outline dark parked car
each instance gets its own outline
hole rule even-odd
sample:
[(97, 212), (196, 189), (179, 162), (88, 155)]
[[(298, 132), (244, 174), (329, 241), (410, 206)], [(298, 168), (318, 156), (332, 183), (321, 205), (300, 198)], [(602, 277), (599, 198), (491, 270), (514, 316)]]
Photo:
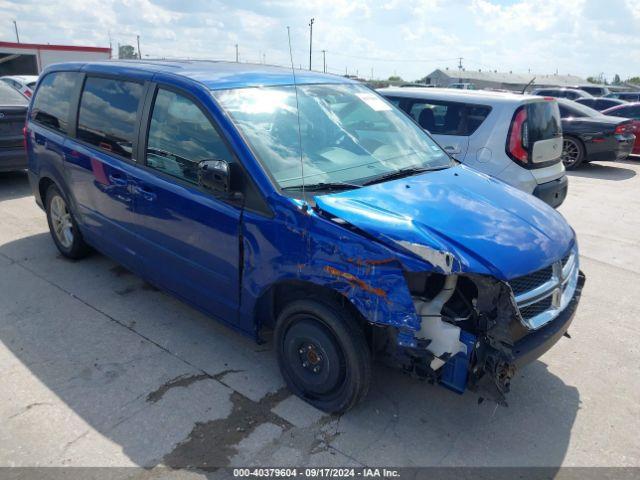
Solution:
[(602, 85), (577, 85), (571, 88), (573, 88), (584, 91), (595, 97), (604, 97), (610, 93), (609, 87)]
[(583, 90), (573, 88), (561, 87), (555, 87), (553, 88), (542, 88), (536, 89), (531, 92), (532, 95), (544, 96), (560, 98), (566, 98), (572, 100), (580, 98), (593, 98), (592, 95)]
[(613, 98), (623, 100), (629, 102), (640, 102), (640, 92), (636, 91), (637, 92), (614, 92), (607, 95), (606, 98)]
[(632, 153), (636, 155), (640, 155), (640, 102), (630, 103), (625, 102), (625, 104), (611, 108), (602, 112), (604, 115), (626, 118), (631, 120), (633, 131), (636, 136), (636, 140), (633, 148)]
[[(294, 393), (324, 411), (343, 412), (364, 398), (371, 383), (373, 354), (396, 360), (404, 369), (461, 393), (468, 387), (502, 403), (517, 368), (539, 357), (562, 337), (574, 317), (583, 283), (575, 233), (559, 212), (534, 197), (454, 161), (422, 128), (395, 106), (364, 85), (342, 77), (302, 71), (294, 77), (289, 69), (238, 62), (60, 63), (45, 70), (36, 88), (27, 125), (30, 182), (37, 202), (45, 209), (52, 238), (63, 257), (81, 258), (92, 246), (156, 285), (258, 341), (265, 332), (273, 332), (273, 345), (284, 380)], [(531, 140), (533, 151), (545, 146), (546, 140)]]
[(24, 146), (24, 140), (23, 129), (25, 121), (28, 103), (24, 96), (13, 88), (3, 82), (0, 82), (0, 171), (11, 171), (24, 169), (28, 166)]
[(567, 169), (574, 169), (584, 162), (597, 161), (613, 161), (628, 157), (633, 147), (635, 136), (632, 131), (632, 125), (629, 120), (605, 115), (595, 110), (575, 102), (565, 99), (558, 99), (563, 131), (563, 148), (562, 159)]
[(619, 105), (623, 105), (627, 103), (626, 101), (612, 98), (580, 98), (575, 100), (576, 102), (591, 108), (598, 111), (602, 111)]

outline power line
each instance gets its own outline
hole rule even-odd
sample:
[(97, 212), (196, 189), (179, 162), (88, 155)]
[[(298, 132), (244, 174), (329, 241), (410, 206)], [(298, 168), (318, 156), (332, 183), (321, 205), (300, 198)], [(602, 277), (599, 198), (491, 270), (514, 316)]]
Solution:
[(451, 61), (460, 59), (458, 57), (442, 59), (384, 59), (377, 57), (369, 57), (356, 55), (352, 55), (339, 52), (329, 51), (328, 50), (325, 52), (338, 56), (360, 60), (374, 61), (381, 62), (398, 63), (402, 62), (421, 63), (433, 63)]

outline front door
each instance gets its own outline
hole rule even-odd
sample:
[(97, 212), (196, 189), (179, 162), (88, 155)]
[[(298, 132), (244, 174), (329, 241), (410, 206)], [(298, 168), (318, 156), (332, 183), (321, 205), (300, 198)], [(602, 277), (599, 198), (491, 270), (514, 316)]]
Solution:
[(240, 208), (206, 190), (198, 184), (198, 163), (204, 160), (220, 159), (232, 162), (233, 158), (213, 124), (195, 100), (184, 94), (159, 87), (150, 109), (147, 139), (144, 149), (144, 167), (137, 168), (130, 187), (135, 201), (135, 228), (146, 244), (142, 253), (149, 278), (156, 283), (226, 322), (235, 323), (239, 298), (239, 246)]

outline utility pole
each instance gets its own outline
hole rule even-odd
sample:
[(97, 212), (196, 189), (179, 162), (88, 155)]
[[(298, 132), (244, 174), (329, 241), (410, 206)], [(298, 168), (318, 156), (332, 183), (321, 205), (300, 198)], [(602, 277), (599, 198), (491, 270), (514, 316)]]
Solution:
[(235, 55), (236, 59), (235, 60), (237, 64), (239, 61), (239, 54), (238, 45), (236, 42), (235, 47)]
[(322, 50), (323, 58), (323, 73), (326, 73), (326, 50)]
[(17, 43), (20, 43), (20, 40), (18, 30), (17, 21), (14, 19), (13, 21), (15, 32)]
[(312, 68), (312, 42), (313, 30), (314, 18), (311, 18), (310, 21), (309, 25), (310, 29), (310, 33), (309, 54), (309, 70), (313, 69)]
[(458, 57), (459, 61), (458, 70), (459, 68), (459, 82), (462, 82), (462, 77), (463, 65), (462, 63), (463, 57)]
[(141, 59), (142, 59), (142, 57), (140, 49), (140, 35), (137, 35), (137, 40), (138, 58)]
[(373, 80), (373, 72), (374, 70), (372, 66), (371, 69), (371, 73), (370, 80)]
[(262, 63), (265, 64), (266, 64), (266, 53), (263, 52), (262, 57)]

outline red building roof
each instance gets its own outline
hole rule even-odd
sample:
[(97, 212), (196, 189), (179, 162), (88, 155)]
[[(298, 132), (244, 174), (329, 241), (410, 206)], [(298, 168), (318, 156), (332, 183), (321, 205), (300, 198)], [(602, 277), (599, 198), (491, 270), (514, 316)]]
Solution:
[(63, 51), (93, 52), (100, 53), (110, 53), (111, 49), (107, 47), (96, 47), (82, 46), (62, 45), (40, 44), (5, 42), (0, 41), (0, 48), (6, 48), (46, 50)]

